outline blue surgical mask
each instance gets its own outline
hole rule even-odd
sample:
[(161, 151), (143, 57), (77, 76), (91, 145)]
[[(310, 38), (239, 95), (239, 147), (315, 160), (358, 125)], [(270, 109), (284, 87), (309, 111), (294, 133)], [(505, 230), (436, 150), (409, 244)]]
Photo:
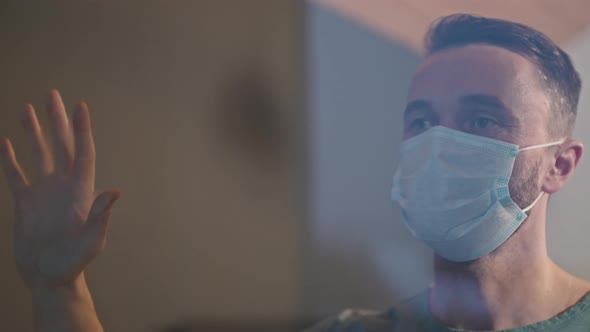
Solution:
[(400, 163), (393, 179), (392, 199), (400, 204), (404, 221), (409, 230), (416, 238), (425, 242), (439, 255), (449, 260), (458, 262), (474, 260), (491, 252), (507, 240), (527, 217), (526, 212), (532, 208), (542, 196), (542, 191), (530, 206), (520, 208), (510, 197), (508, 186), (517, 154), (521, 151), (559, 145), (562, 141), (526, 147), (519, 149), (518, 145), (454, 130), (441, 126), (435, 126), (422, 133), (403, 142), (401, 146)]

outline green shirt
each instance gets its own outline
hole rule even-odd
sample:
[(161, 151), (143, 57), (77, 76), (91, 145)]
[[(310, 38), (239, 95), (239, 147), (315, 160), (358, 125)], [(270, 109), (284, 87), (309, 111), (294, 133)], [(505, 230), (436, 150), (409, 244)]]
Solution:
[[(429, 312), (429, 288), (416, 296), (391, 309), (381, 312), (358, 310), (346, 310), (336, 317), (331, 317), (304, 331), (305, 332), (451, 332), (464, 331), (446, 327), (437, 322)], [(545, 331), (575, 332), (590, 331), (590, 293), (577, 303), (558, 315), (550, 319), (521, 327), (501, 331), (508, 332)]]

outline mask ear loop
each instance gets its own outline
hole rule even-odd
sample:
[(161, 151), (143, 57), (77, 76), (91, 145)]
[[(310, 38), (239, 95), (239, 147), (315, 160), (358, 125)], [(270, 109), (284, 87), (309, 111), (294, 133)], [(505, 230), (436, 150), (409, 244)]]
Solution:
[(563, 143), (567, 140), (566, 139), (562, 139), (562, 140), (544, 144), (536, 145), (531, 146), (519, 149), (518, 151), (524, 151), (539, 148), (548, 147), (558, 145)]
[(534, 206), (542, 196), (545, 192), (541, 191), (541, 192), (535, 200), (527, 207), (522, 210), (525, 213), (532, 209)]

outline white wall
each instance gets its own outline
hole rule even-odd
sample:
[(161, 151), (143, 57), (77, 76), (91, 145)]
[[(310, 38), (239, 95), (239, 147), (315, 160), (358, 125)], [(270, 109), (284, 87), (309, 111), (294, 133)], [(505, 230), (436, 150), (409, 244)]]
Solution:
[(397, 45), (318, 5), (310, 5), (308, 9), (308, 77), (310, 97), (311, 219), (309, 253), (313, 268), (309, 274), (305, 305), (312, 315), (328, 315), (346, 306), (361, 307), (386, 307), (402, 297), (409, 296), (428, 284), (431, 259), (427, 248), (413, 239), (403, 225), (397, 207), (390, 202), (391, 179), (397, 160), (397, 152), (401, 137), (401, 117), (409, 81), (419, 60), (417, 56)]
[(571, 57), (582, 78), (582, 90), (578, 113), (574, 138), (585, 142), (586, 152), (573, 177), (562, 191), (554, 195), (549, 205), (548, 222), (548, 231), (549, 253), (560, 265), (575, 274), (586, 279), (590, 279), (590, 260), (588, 260), (590, 249), (589, 239), (590, 231), (590, 220), (587, 208), (589, 204), (588, 200), (590, 193), (590, 64), (590, 29), (588, 29), (563, 48)]

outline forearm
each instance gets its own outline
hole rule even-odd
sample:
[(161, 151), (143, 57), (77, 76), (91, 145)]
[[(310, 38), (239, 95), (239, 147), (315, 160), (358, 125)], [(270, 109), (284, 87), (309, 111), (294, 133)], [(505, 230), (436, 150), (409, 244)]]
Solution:
[(40, 332), (104, 332), (102, 327), (98, 319), (90, 292), (88, 288), (83, 273), (72, 286), (56, 288), (38, 287), (31, 290), (35, 319), (35, 331)]

